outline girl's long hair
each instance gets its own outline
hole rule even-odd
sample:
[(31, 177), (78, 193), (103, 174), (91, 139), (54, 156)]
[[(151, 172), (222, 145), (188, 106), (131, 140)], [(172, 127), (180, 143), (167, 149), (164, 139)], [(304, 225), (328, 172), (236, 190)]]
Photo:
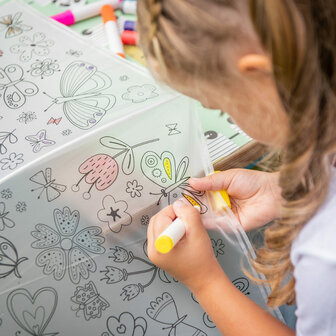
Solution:
[[(273, 224), (266, 229), (264, 247), (258, 248), (256, 260), (251, 260), (256, 270), (264, 274), (271, 289), (268, 304), (274, 306), (294, 302), (295, 298), (293, 268), (290, 258), (291, 245), (301, 229), (320, 207), (326, 197), (329, 183), (331, 158), (336, 152), (336, 1), (330, 0), (319, 1), (313, 0), (186, 0), (138, 0), (138, 7), (140, 42), (152, 71), (159, 74), (159, 78), (178, 88), (186, 84), (182, 81), (192, 78), (194, 82), (205, 78), (220, 83), (223, 76), (231, 71), (225, 61), (225, 53), (228, 49), (228, 42), (250, 35), (250, 41), (255, 33), (272, 60), (275, 81), (284, 107), (289, 117), (290, 131), (287, 143), (281, 152), (280, 179), (283, 201), (281, 215)], [(242, 20), (240, 13), (245, 10), (249, 10), (248, 15), (252, 20)]]

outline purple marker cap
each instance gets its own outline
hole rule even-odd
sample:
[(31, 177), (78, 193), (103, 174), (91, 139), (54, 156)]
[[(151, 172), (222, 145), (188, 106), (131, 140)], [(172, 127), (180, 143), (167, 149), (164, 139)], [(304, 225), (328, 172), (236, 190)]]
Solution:
[(126, 20), (124, 23), (124, 30), (133, 31), (135, 31), (135, 27), (136, 23), (135, 21)]
[(51, 18), (63, 24), (68, 26), (74, 24), (75, 22), (75, 18), (72, 12), (73, 11), (68, 10), (63, 12), (62, 12), (58, 14), (51, 16)]

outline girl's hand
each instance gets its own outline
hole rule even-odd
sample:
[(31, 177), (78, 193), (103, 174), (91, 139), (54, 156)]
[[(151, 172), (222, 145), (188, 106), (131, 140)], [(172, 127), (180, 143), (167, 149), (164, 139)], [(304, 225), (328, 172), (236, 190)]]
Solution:
[(278, 173), (270, 173), (245, 169), (232, 169), (225, 171), (216, 173), (200, 179), (193, 178), (189, 179), (190, 186), (197, 190), (203, 191), (208, 190), (226, 190), (229, 195), (233, 212), (237, 217), (246, 232), (247, 231), (257, 228), (266, 224), (278, 217), (280, 213), (281, 197), (281, 190), (278, 184)]
[[(149, 224), (147, 233), (148, 245), (148, 257), (154, 264), (166, 271), (179, 281), (183, 283), (192, 290), (197, 290), (217, 275), (215, 274), (222, 274), (223, 272), (215, 257), (210, 239), (202, 223), (199, 212), (186, 201), (178, 200), (172, 206), (168, 206), (152, 217)], [(162, 254), (157, 251), (155, 247), (155, 240), (163, 231), (177, 216), (182, 220), (186, 228), (186, 234), (170, 252), (166, 254)]]

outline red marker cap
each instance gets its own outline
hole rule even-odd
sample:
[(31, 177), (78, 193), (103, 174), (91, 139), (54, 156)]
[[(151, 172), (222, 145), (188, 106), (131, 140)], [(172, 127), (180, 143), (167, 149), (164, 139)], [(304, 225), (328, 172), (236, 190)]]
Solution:
[(128, 45), (136, 45), (137, 43), (138, 37), (138, 33), (135, 31), (130, 31), (124, 30), (121, 35), (121, 39), (123, 44)]

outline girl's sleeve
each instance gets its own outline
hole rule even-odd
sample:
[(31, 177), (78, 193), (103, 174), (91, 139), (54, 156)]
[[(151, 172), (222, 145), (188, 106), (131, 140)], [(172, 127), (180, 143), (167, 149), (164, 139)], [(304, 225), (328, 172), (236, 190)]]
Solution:
[(297, 317), (297, 324), (296, 326), (297, 336), (327, 336), (336, 335), (336, 255), (332, 258), (326, 258), (323, 256), (308, 254), (301, 254), (296, 262), (294, 274), (296, 281), (295, 287), (297, 308), (295, 313)]

